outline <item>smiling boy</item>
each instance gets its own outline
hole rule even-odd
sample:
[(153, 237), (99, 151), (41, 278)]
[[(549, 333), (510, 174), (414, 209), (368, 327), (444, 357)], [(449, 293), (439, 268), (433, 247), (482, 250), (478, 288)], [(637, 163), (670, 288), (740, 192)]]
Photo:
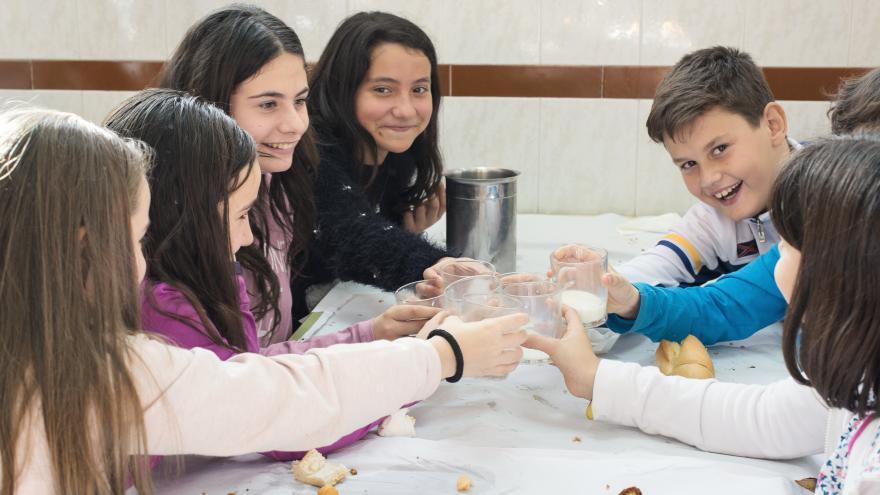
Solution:
[(681, 175), (689, 192), (701, 201), (687, 212), (682, 220), (653, 248), (616, 269), (629, 280), (665, 286), (702, 284), (723, 274), (735, 271), (769, 250), (779, 239), (767, 212), (770, 189), (783, 163), (798, 144), (787, 137), (787, 121), (783, 108), (775, 99), (760, 69), (748, 54), (732, 48), (712, 47), (687, 54), (677, 63), (658, 85), (647, 123), (648, 133), (652, 140), (663, 144)]

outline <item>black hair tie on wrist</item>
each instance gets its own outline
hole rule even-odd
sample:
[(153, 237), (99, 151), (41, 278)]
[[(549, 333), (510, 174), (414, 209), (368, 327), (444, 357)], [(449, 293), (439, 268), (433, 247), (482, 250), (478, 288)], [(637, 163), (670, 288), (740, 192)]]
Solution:
[(439, 328), (429, 332), (428, 339), (429, 339), (435, 336), (439, 336), (447, 341), (452, 349), (456, 362), (456, 367), (455, 374), (451, 377), (447, 378), (446, 381), (450, 383), (456, 383), (462, 378), (463, 374), (464, 364), (462, 351), (456, 339), (450, 333), (445, 330)]

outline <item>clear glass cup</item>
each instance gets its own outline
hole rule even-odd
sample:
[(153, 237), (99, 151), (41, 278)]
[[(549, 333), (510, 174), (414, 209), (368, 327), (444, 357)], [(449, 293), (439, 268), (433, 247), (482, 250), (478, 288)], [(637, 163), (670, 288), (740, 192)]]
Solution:
[(533, 282), (540, 282), (548, 280), (546, 274), (533, 272), (510, 272), (498, 275), (500, 284), (502, 288), (511, 284)]
[(426, 280), (419, 280), (405, 285), (399, 288), (395, 292), (395, 299), (398, 304), (416, 305), (443, 308), (443, 293), (442, 289), (430, 281)]
[[(502, 293), (518, 302), (524, 312), (529, 315), (529, 322), (525, 328), (527, 332), (538, 334), (553, 338), (560, 338), (564, 332), (564, 326), (561, 313), (560, 292), (556, 284), (551, 281), (545, 280), (508, 284), (502, 288)], [(541, 363), (549, 361), (549, 355), (539, 350), (524, 348), (522, 362)]]
[(487, 275), (495, 275), (496, 271), (493, 264), (485, 261), (475, 260), (458, 260), (454, 261), (450, 261), (441, 265), (438, 270), (443, 282), (444, 287), (462, 279), (474, 276)]
[(601, 278), (607, 271), (607, 253), (604, 249), (577, 245), (569, 245), (562, 249), (563, 253), (559, 257), (555, 251), (550, 257), (551, 267), (553, 278), (560, 291), (560, 297), (561, 303), (569, 306), (577, 311), (586, 329), (598, 327), (605, 323), (607, 319), (607, 291), (601, 283)]
[(497, 292), (487, 294), (479, 293), (473, 293), (465, 294), (462, 301), (461, 317), (462, 321), (469, 322), (481, 321), (485, 319), (519, 313), (523, 312), (523, 308), (517, 300), (513, 298)]
[(499, 286), (498, 277), (493, 273), (473, 276), (460, 279), (445, 286), (443, 294), (443, 307), (452, 314), (461, 315), (462, 309), (462, 304), (466, 295), (473, 294), (480, 294), (484, 295), (498, 292)]

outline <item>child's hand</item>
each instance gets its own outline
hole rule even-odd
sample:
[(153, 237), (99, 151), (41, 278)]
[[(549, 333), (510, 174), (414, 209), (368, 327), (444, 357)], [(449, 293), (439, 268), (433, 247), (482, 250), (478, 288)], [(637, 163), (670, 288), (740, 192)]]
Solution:
[(445, 257), (438, 260), (435, 264), (428, 268), (423, 273), (423, 278), (430, 282), (438, 288), (441, 293), (443, 289), (442, 277), (440, 274), (440, 268), (447, 263), (459, 261), (475, 261), (471, 258), (465, 258)]
[[(516, 368), (522, 356), (521, 344), (526, 340), (527, 333), (521, 328), (529, 322), (529, 316), (523, 313), (485, 319), (477, 322), (462, 322), (457, 316), (448, 316), (440, 323), (440, 327), (452, 334), (462, 349), (464, 364), (463, 377), (505, 376)], [(441, 357), (444, 378), (454, 374), (455, 361), (448, 343), (440, 337), (435, 337), (429, 340), (437, 349)]]
[(414, 207), (409, 211), (404, 211), (402, 221), (404, 229), (415, 234), (420, 234), (435, 223), (442, 217), (446, 210), (446, 194), (444, 184), (441, 182), (438, 186), (437, 191), (419, 205)]
[(599, 359), (592, 350), (592, 346), (576, 311), (567, 306), (563, 306), (563, 315), (567, 323), (566, 332), (560, 340), (536, 334), (530, 334), (523, 346), (539, 350), (547, 353), (563, 375), (566, 386), (573, 395), (586, 399), (591, 400)]
[(623, 318), (628, 319), (635, 319), (638, 315), (640, 304), (640, 295), (638, 289), (634, 286), (624, 277), (617, 273), (613, 269), (609, 269), (609, 273), (602, 276), (601, 283), (607, 289), (608, 295), (607, 309), (608, 313), (614, 313)]
[(398, 338), (415, 334), (425, 325), (426, 321), (434, 317), (442, 309), (428, 306), (408, 305), (395, 305), (390, 308), (374, 319), (372, 329), (375, 340), (394, 340)]

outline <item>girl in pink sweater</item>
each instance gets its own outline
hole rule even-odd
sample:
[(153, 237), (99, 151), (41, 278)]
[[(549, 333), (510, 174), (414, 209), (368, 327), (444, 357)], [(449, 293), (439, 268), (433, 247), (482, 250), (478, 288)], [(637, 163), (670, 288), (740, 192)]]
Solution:
[(125, 140), (74, 115), (48, 111), (22, 110), (0, 113), (0, 282), (0, 347), (0, 395), (5, 401), (0, 413), (0, 494), (121, 494), (130, 480), (140, 494), (152, 493), (148, 469), (139, 456), (189, 454), (224, 456), (274, 449), (300, 450), (324, 445), (363, 424), (431, 394), (444, 377), (505, 375), (518, 364), (525, 331), (508, 332), (527, 323), (526, 315), (514, 315), (473, 324), (451, 317), (442, 322), (446, 332), (435, 332), (426, 340), (409, 338), (316, 349), (302, 355), (263, 356), (246, 352), (223, 362), (212, 351), (172, 347), (138, 332), (138, 284), (147, 269), (140, 247), (149, 223), (150, 195), (145, 176), (150, 154), (138, 142)]
[[(256, 201), (261, 180), (253, 141), (231, 118), (207, 102), (178, 91), (156, 89), (143, 91), (124, 102), (106, 119), (106, 126), (121, 136), (141, 140), (154, 149), (153, 164), (149, 178), (153, 199), (150, 212), (151, 222), (144, 242), (147, 270), (142, 292), (142, 325), (145, 330), (162, 335), (179, 347), (208, 349), (224, 360), (245, 351), (269, 355), (303, 352), (310, 346), (284, 340), (261, 348), (243, 276), (233, 259), (240, 248), (253, 242), (248, 213)], [(363, 322), (321, 340), (324, 345), (345, 342), (367, 342), (377, 339), (391, 340), (416, 333), (440, 309), (414, 306), (396, 306), (370, 322)], [(347, 435), (321, 450), (328, 452), (360, 439), (381, 420), (377, 420)], [(270, 454), (281, 461), (299, 457), (304, 453), (276, 453)]]

